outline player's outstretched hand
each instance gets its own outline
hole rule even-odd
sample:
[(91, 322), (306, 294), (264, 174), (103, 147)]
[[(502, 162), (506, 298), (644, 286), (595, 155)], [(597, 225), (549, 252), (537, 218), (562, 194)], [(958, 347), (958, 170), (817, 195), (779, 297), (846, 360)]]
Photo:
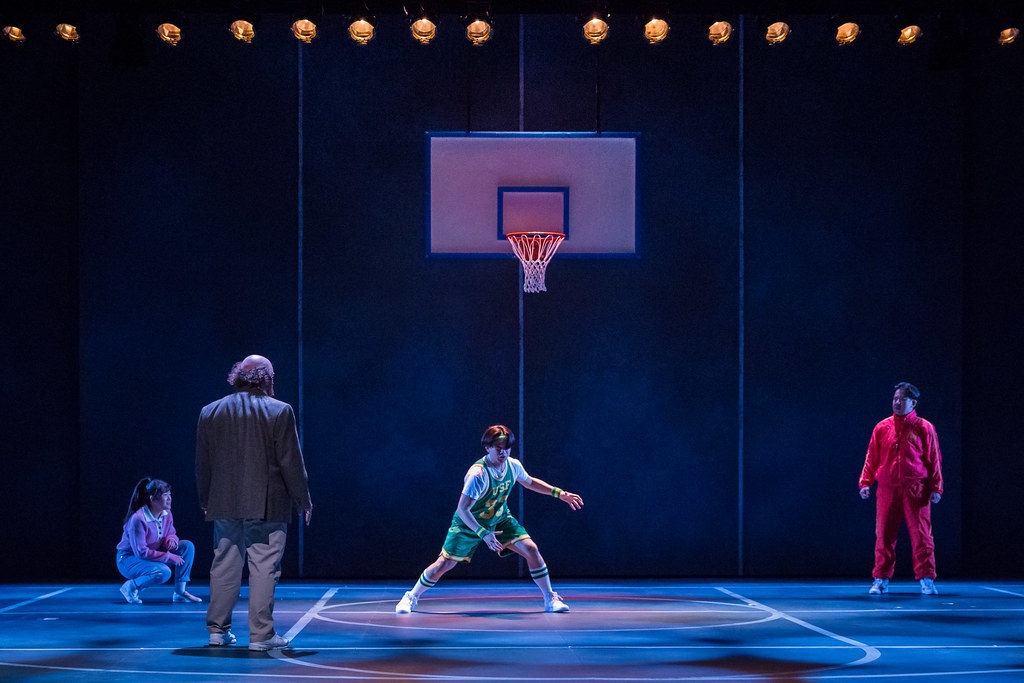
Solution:
[(937, 493), (938, 492), (933, 492), (930, 496), (930, 502), (934, 504), (937, 504), (941, 499), (941, 494)]
[(566, 491), (562, 491), (558, 498), (566, 503), (574, 510), (578, 510), (582, 508), (584, 504), (582, 498), (577, 494)]
[(502, 543), (496, 538), (497, 534), (503, 533), (500, 531), (493, 531), (485, 534), (483, 539), (488, 548), (496, 552), (500, 552), (503, 547)]
[(168, 552), (166, 555), (167, 561), (174, 566), (178, 566), (183, 565), (185, 561), (184, 558), (179, 555), (172, 553)]

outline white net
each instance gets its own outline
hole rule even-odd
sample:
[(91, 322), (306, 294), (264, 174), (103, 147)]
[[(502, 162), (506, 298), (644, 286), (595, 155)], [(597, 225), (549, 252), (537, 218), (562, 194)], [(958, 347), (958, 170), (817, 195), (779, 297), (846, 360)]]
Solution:
[(550, 261), (558, 247), (565, 237), (564, 233), (544, 232), (521, 232), (507, 234), (506, 237), (511, 244), (513, 251), (522, 264), (524, 271), (524, 283), (523, 290), (527, 293), (535, 293), (546, 291), (545, 280), (546, 267)]

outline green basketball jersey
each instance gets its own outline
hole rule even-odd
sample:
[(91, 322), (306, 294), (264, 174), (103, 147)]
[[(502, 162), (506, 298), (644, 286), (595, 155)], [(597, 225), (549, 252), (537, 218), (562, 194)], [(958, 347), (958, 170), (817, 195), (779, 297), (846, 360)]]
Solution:
[(504, 476), (496, 479), (485, 462), (485, 458), (481, 458), (473, 465), (482, 467), (490, 482), (490, 486), (485, 495), (476, 501), (470, 510), (475, 519), (484, 527), (492, 528), (504, 517), (509, 514), (507, 499), (515, 483), (511, 464), (506, 461)]

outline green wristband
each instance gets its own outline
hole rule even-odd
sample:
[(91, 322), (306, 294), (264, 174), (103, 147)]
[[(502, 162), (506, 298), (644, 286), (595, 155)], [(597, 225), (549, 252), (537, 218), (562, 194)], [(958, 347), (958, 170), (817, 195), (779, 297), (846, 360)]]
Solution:
[(552, 493), (551, 495), (557, 499), (558, 497), (559, 499), (561, 492), (562, 494), (562, 489), (561, 489), (557, 487), (553, 487)]
[(486, 534), (490, 532), (490, 530), (482, 526), (480, 526), (475, 532), (478, 537), (482, 539)]

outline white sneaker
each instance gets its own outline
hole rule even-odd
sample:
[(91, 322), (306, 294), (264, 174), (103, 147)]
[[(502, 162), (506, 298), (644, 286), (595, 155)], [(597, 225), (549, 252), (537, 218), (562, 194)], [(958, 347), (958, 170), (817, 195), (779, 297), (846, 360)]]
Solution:
[(881, 579), (875, 578), (869, 590), (869, 594), (876, 595), (887, 593), (889, 580), (887, 579)]
[(275, 634), (269, 639), (264, 641), (250, 642), (248, 649), (251, 651), (264, 651), (288, 648), (290, 641), (276, 634)]
[(172, 595), (172, 602), (201, 603), (202, 599), (186, 591), (181, 593), (175, 592)]
[(209, 646), (220, 646), (233, 645), (237, 639), (230, 631), (222, 633), (209, 633)]
[(924, 578), (920, 580), (921, 593), (924, 595), (938, 595), (939, 593), (937, 589), (934, 584), (934, 580), (930, 578)]
[(407, 591), (395, 607), (396, 614), (408, 614), (416, 608), (418, 601), (418, 597), (414, 595), (411, 591)]
[(121, 585), (120, 590), (121, 593), (125, 599), (129, 604), (143, 604), (139, 596), (139, 590), (134, 585), (132, 580), (128, 580)]
[(563, 602), (558, 594), (553, 591), (545, 600), (545, 612), (563, 613), (569, 611), (569, 607)]

